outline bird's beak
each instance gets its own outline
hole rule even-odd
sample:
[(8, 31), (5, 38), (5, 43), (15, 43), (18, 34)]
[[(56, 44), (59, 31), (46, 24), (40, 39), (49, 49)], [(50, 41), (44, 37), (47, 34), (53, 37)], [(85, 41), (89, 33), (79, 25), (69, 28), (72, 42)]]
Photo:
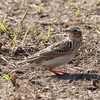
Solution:
[(72, 33), (71, 29), (67, 29), (63, 32), (69, 33)]

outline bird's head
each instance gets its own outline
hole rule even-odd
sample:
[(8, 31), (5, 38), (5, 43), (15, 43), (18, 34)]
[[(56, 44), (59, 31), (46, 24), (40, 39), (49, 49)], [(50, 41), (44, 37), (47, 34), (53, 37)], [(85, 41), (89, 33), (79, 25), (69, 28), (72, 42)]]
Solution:
[(73, 27), (75, 28), (67, 29), (64, 31), (67, 33), (69, 33), (69, 38), (73, 40), (76, 40), (80, 42), (82, 41), (82, 33), (80, 29), (81, 28)]

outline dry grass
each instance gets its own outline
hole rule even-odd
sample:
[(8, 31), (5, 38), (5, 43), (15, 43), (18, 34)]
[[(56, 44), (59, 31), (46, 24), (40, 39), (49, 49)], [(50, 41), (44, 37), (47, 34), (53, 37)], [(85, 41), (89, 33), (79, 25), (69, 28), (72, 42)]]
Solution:
[[(31, 67), (22, 69), (16, 72), (17, 78), (13, 80), (17, 82), (15, 88), (11, 83), (11, 82), (7, 80), (0, 76), (0, 100), (56, 100), (99, 100), (100, 98), (100, 88), (99, 90), (100, 84), (100, 31), (100, 5), (97, 0), (45, 0), (41, 0), (41, 4), (39, 0), (8, 0), (6, 1), (0, 0), (0, 23), (2, 23), (6, 29), (8, 33), (11, 38), (8, 37), (2, 29), (0, 29), (0, 74), (3, 73), (7, 74), (18, 67), (14, 64), (23, 60), (27, 57), (57, 41), (61, 40), (68, 35), (63, 34), (63, 30), (69, 27), (73, 27), (77, 26), (82, 30), (83, 34), (83, 44), (76, 55), (71, 63), (57, 68), (59, 70), (70, 72), (75, 72), (79, 74), (69, 76), (65, 76), (59, 77), (53, 76), (53, 73), (46, 71), (42, 69)], [(41, 32), (43, 32), (45, 36), (48, 36), (48, 27), (50, 27), (50, 35), (49, 39), (46, 39), (41, 36)], [(41, 10), (39, 14), (33, 6), (38, 7), (36, 8)], [(27, 33), (25, 36), (25, 31)], [(24, 43), (22, 42), (24, 38)], [(41, 5), (42, 3), (42, 6), (38, 6)]]

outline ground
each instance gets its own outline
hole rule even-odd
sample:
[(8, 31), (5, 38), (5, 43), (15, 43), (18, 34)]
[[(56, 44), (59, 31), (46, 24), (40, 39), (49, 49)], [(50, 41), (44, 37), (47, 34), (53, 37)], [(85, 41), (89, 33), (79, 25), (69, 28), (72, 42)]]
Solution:
[[(0, 100), (38, 100), (36, 99), (43, 100), (99, 100), (100, 98), (100, 60), (100, 31), (99, 33), (100, 27), (100, 5), (99, 0), (41, 0), (41, 2), (38, 0), (5, 0), (7, 1), (0, 0), (0, 22), (4, 25), (7, 30), (9, 36), (6, 35), (4, 31), (0, 28), (0, 75), (1, 73), (0, 80)], [(54, 74), (41, 68), (34, 68), (34, 66), (22, 68), (11, 74), (10, 73), (22, 65), (18, 63), (24, 60), (31, 55), (48, 46), (67, 37), (67, 36), (64, 32), (65, 29), (71, 28), (72, 27), (79, 27), (83, 34), (83, 42), (76, 55), (70, 63), (59, 67), (55, 69), (66, 72), (74, 72), (78, 74), (74, 75), (56, 76)], [(41, 34), (42, 31), (46, 37), (50, 26), (50, 35), (49, 39), (44, 38)], [(2, 73), (8, 75), (12, 78), (8, 80), (2, 77)], [(14, 44), (14, 39), (13, 38), (17, 35), (17, 43)], [(23, 39), (27, 30), (28, 30), (26, 37), (24, 42)], [(14, 37), (14, 31), (16, 35)]]

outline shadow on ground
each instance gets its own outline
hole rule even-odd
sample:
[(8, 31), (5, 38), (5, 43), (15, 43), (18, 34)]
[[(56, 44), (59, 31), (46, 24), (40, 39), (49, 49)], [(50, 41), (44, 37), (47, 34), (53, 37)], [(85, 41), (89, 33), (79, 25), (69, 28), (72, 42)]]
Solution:
[(52, 77), (55, 78), (55, 77), (59, 79), (67, 80), (71, 80), (69, 79), (74, 80), (87, 80), (96, 79), (100, 80), (100, 75), (96, 74), (85, 74), (81, 73), (83, 74), (79, 74), (69, 75), (57, 75), (57, 77), (55, 76)]

